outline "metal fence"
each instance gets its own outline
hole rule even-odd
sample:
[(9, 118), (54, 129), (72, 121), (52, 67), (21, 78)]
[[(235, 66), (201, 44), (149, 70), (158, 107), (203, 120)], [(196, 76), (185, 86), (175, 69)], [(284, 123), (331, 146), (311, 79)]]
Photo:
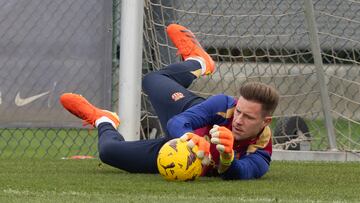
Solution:
[(84, 95), (97, 105), (106, 108), (111, 108), (112, 45), (111, 41), (112, 13), (112, 2), (108, 1), (88, 0), (62, 0), (58, 1), (36, 0), (31, 1), (17, 0), (12, 1), (0, 0), (0, 119), (0, 157), (64, 157), (75, 154), (96, 154), (96, 136), (87, 136), (88, 130), (81, 130), (82, 125), (81, 121), (68, 113), (61, 107), (58, 100), (60, 95), (65, 92), (74, 92)]
[[(172, 22), (182, 24), (193, 31), (201, 43), (216, 61), (217, 71), (212, 76), (199, 79), (191, 86), (191, 90), (205, 97), (213, 94), (222, 93), (237, 96), (237, 90), (245, 81), (260, 81), (276, 87), (281, 94), (281, 102), (275, 114), (275, 120), (271, 127), (275, 135), (274, 140), (275, 147), (282, 149), (303, 150), (327, 150), (336, 148), (343, 151), (360, 151), (360, 19), (360, 2), (351, 0), (301, 0), (247, 0), (243, 1), (201, 0), (145, 0), (144, 12), (143, 74), (160, 69), (169, 64), (180, 60), (176, 55), (176, 50), (165, 34), (166, 25)], [(59, 158), (75, 155), (97, 155), (97, 132), (82, 127), (80, 121), (61, 108), (57, 98), (64, 92), (76, 92), (84, 95), (92, 102), (101, 107), (117, 111), (119, 75), (120, 25), (121, 0), (106, 1), (86, 0), (32, 1), (16, 0), (12, 1), (0, 0), (0, 78), (0, 110), (1, 114), (0, 127), (0, 158), (14, 157)], [(143, 94), (141, 114), (141, 140), (162, 136), (162, 131), (151, 105)], [(17, 96), (21, 99), (33, 97), (34, 101), (19, 107), (20, 102), (14, 103)]]

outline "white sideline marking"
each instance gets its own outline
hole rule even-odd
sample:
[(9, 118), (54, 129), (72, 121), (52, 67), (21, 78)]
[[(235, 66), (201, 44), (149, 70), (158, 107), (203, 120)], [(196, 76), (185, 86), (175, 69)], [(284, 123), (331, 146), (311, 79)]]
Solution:
[(90, 194), (84, 192), (72, 191), (64, 191), (60, 192), (52, 191), (35, 191), (23, 190), (19, 190), (8, 188), (9, 189), (4, 189), (3, 192), (7, 194), (20, 195), (26, 195), (24, 196), (33, 195), (43, 196), (47, 194), (52, 194), (67, 195), (80, 196), (84, 196), (88, 197)]

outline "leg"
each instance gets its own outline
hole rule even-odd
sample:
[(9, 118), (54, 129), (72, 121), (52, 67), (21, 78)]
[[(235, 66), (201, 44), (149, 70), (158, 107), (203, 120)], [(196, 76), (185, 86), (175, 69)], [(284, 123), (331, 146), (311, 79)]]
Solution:
[(118, 132), (115, 128), (119, 125), (120, 122), (116, 114), (105, 110), (100, 109), (93, 105), (80, 95), (70, 93), (66, 93), (61, 96), (60, 101), (64, 108), (74, 115), (80, 118), (86, 122), (98, 128), (99, 139), (98, 144), (98, 148), (100, 159), (105, 163), (117, 168), (131, 172), (148, 173), (157, 173), (157, 154), (163, 144), (167, 141), (167, 137), (151, 140), (145, 140), (130, 142), (126, 142), (122, 136)]
[(183, 62), (169, 65), (169, 66), (159, 71), (150, 73), (143, 78), (143, 88), (144, 92), (148, 95), (149, 99), (157, 114), (160, 120), (162, 126), (167, 134), (166, 126), (169, 119), (174, 116), (182, 112), (188, 108), (203, 101), (205, 99), (198, 96), (186, 89), (193, 81), (197, 77), (191, 72), (201, 68), (199, 62), (193, 60), (190, 60)]
[(166, 133), (167, 121), (173, 116), (182, 112), (188, 108), (205, 100), (185, 89), (192, 83), (193, 80), (201, 75), (207, 75), (212, 74), (215, 70), (215, 64), (209, 54), (203, 49), (193, 33), (185, 27), (175, 24), (170, 24), (166, 30), (169, 37), (175, 46), (185, 62), (170, 65), (164, 69), (156, 72), (151, 73), (144, 77), (143, 82), (143, 89), (148, 96), (160, 120), (162, 126)]
[(124, 139), (113, 126), (108, 123), (103, 123), (98, 126), (99, 138), (98, 146), (99, 156), (102, 162), (114, 167), (133, 173), (158, 173), (157, 164), (157, 155), (161, 147), (168, 139), (165, 137), (150, 140), (128, 141), (124, 141)]
[[(190, 60), (182, 63), (173, 64), (159, 71), (151, 73), (145, 76), (143, 80), (143, 89), (148, 94), (149, 98), (159, 117), (163, 126), (166, 127), (167, 120), (173, 116), (198, 103), (204, 100), (204, 99), (194, 94), (186, 89), (196, 77), (190, 72), (201, 68), (198, 62), (194, 60)], [(167, 140), (168, 142), (168, 137), (162, 137), (157, 139), (133, 141), (125, 141), (124, 139), (113, 126), (108, 123), (100, 123), (98, 127), (99, 136), (98, 149), (101, 161), (112, 166), (129, 172), (138, 173), (158, 173), (157, 164), (157, 156), (160, 149)], [(173, 98), (174, 93), (181, 93), (184, 97)]]

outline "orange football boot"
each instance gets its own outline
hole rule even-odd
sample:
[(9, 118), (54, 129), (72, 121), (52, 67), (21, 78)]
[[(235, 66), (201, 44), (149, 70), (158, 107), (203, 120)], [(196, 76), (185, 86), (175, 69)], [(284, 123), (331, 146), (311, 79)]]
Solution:
[(175, 46), (176, 46), (178, 50), (178, 54), (180, 54), (185, 61), (188, 58), (196, 58), (204, 61), (205, 65), (205, 70), (202, 70), (201, 76), (202, 75), (207, 75), (212, 74), (215, 70), (215, 64), (213, 60), (207, 52), (205, 51), (197, 40), (194, 34), (189, 30), (187, 28), (177, 24), (170, 24), (167, 28), (167, 33), (170, 38)]
[(104, 116), (112, 120), (115, 125), (115, 129), (119, 126), (120, 122), (118, 115), (116, 113), (101, 109), (98, 108), (93, 105), (89, 102), (82, 96), (77, 94), (71, 93), (65, 93), (60, 96), (60, 101), (64, 108), (74, 115), (83, 120), (85, 124), (89, 124), (95, 127), (95, 121), (101, 117)]

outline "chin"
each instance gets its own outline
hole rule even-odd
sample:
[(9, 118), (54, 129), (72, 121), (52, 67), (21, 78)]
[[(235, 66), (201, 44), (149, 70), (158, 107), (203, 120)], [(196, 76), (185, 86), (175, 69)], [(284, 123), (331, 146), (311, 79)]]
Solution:
[(242, 141), (240, 137), (235, 137), (234, 140), (236, 142)]
[(235, 134), (234, 136), (234, 140), (237, 141), (241, 141), (242, 140), (242, 136), (238, 134)]

